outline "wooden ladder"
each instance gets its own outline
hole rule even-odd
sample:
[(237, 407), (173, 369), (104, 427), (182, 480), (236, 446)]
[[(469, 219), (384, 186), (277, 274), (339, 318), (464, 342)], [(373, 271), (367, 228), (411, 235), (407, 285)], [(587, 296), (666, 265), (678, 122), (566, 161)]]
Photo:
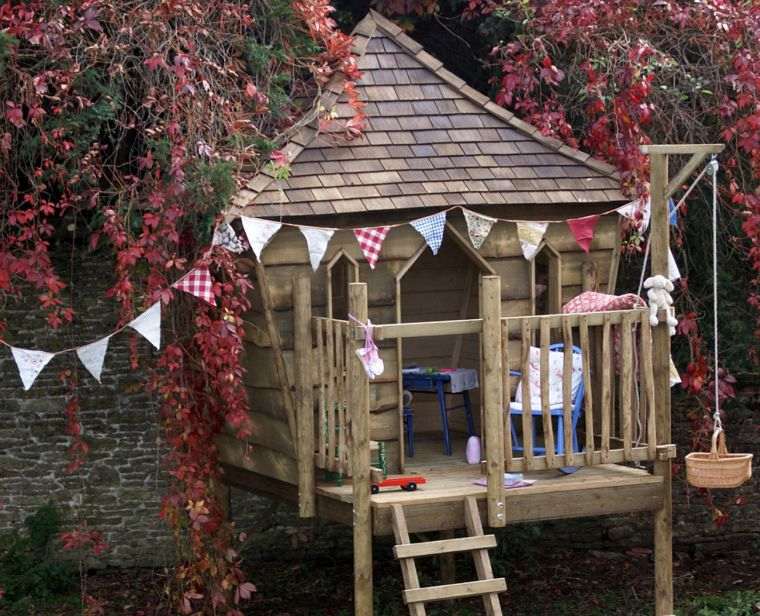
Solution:
[[(395, 538), (394, 555), (400, 562), (405, 588), (403, 595), (404, 602), (409, 608), (411, 616), (426, 616), (425, 603), (478, 596), (482, 596), (485, 612), (489, 616), (502, 616), (498, 593), (506, 591), (506, 583), (504, 578), (494, 578), (488, 550), (497, 546), (495, 535), (484, 535), (482, 523), (475, 497), (465, 497), (464, 506), (466, 526), (469, 536), (428, 542), (411, 543), (402, 504), (392, 505), (392, 519)], [(472, 552), (478, 580), (472, 582), (458, 583), (421, 588), (414, 558), (466, 551)]]

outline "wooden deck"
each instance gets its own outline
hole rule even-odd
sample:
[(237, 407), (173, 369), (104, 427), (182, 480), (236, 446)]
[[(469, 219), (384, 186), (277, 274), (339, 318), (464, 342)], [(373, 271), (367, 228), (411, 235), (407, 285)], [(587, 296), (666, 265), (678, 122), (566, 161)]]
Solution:
[[(653, 511), (661, 507), (663, 502), (662, 478), (654, 476), (643, 470), (617, 465), (602, 465), (582, 468), (572, 475), (564, 475), (556, 470), (530, 472), (525, 474), (526, 478), (538, 480), (532, 486), (506, 490), (506, 514), (508, 523), (602, 515), (635, 511)], [(485, 486), (475, 485), (475, 481), (484, 478), (479, 465), (467, 465), (463, 460), (463, 445), (455, 447), (454, 455), (449, 457), (440, 453), (440, 441), (421, 440), (417, 445), (417, 455), (407, 467), (407, 473), (424, 475), (428, 482), (412, 493), (399, 490), (384, 491), (371, 497), (374, 535), (392, 535), (391, 509), (394, 504), (404, 505), (410, 532), (423, 532), (462, 528), (464, 521), (464, 498), (474, 495), (484, 513), (487, 490)], [(350, 481), (339, 486), (332, 482), (320, 481), (316, 491), (320, 497), (352, 505), (352, 486)]]

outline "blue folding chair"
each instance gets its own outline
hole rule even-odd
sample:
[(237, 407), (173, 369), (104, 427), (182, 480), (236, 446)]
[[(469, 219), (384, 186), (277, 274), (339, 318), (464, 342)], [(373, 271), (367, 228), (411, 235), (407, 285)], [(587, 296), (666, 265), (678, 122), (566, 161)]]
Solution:
[[(572, 405), (571, 420), (572, 448), (575, 453), (580, 451), (577, 433), (577, 424), (582, 414), (583, 403), (585, 392), (584, 382), (582, 378), (576, 388), (571, 401)], [(556, 441), (556, 453), (561, 454), (565, 452), (564, 430), (564, 409), (562, 405), (554, 405), (550, 407), (550, 415), (557, 418)], [(511, 433), (513, 450), (521, 451), (524, 449), (517, 435), (514, 422), (514, 416), (523, 416), (522, 402), (510, 402), (509, 407)], [(537, 455), (545, 454), (545, 448), (536, 446), (536, 419), (542, 417), (542, 409), (531, 408), (532, 419), (533, 453)], [(564, 351), (564, 344), (556, 343), (549, 346), (549, 351)], [(520, 371), (510, 370), (510, 376), (523, 377)], [(580, 347), (572, 346), (573, 354), (582, 355)]]

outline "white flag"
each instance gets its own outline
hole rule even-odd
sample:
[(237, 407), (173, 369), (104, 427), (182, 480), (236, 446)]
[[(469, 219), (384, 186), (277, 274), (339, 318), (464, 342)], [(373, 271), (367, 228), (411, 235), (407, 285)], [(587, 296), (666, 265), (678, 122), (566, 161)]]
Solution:
[(299, 227), (301, 232), (305, 238), (307, 243), (311, 265), (314, 271), (318, 269), (321, 261), (327, 249), (328, 244), (335, 231), (332, 229), (326, 229), (311, 227)]
[(281, 223), (264, 219), (245, 217), (241, 217), (242, 224), (250, 245), (258, 260), (260, 261), (260, 256), (262, 251), (276, 232), (282, 227)]
[(161, 301), (155, 303), (146, 311), (131, 321), (127, 325), (142, 335), (158, 350), (161, 344)]
[(412, 221), (409, 224), (419, 232), (425, 240), (430, 248), (433, 254), (436, 255), (440, 248), (442, 242), (446, 219), (446, 212), (443, 211), (436, 214)]
[(37, 377), (44, 368), (56, 354), (42, 351), (11, 347), (11, 351), (19, 372), (25, 390), (29, 390), (32, 386)]
[(670, 281), (674, 282), (680, 279), (681, 275), (677, 263), (671, 250), (669, 248), (668, 255), (668, 277)]
[(469, 237), (473, 245), (476, 249), (480, 249), (490, 233), (493, 226), (497, 221), (496, 219), (473, 212), (463, 208), (463, 212), (467, 225)]
[(546, 231), (549, 223), (545, 222), (517, 222), (517, 233), (525, 259), (530, 260), (535, 256)]
[(110, 337), (108, 336), (89, 344), (78, 348), (77, 347), (76, 352), (81, 362), (96, 381), (101, 382), (101, 377), (104, 361), (108, 346)]
[(637, 211), (641, 213), (641, 220), (640, 233), (642, 234), (647, 231), (650, 222), (651, 214), (651, 201), (649, 196), (643, 204), (638, 198), (617, 209), (619, 214), (631, 220), (637, 221), (636, 215)]

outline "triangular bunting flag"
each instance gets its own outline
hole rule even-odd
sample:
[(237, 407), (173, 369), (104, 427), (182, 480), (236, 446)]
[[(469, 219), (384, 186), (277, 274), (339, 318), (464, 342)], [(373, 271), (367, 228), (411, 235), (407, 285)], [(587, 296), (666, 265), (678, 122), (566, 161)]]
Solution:
[(675, 204), (674, 200), (670, 197), (668, 201), (669, 221), (669, 225), (673, 226), (677, 225), (678, 221), (678, 211)]
[(583, 251), (588, 253), (592, 241), (594, 236), (594, 229), (600, 217), (598, 214), (589, 216), (567, 220), (567, 223), (576, 241)]
[(490, 233), (493, 226), (497, 221), (496, 219), (479, 214), (466, 209), (462, 209), (466, 221), (469, 237), (473, 245), (476, 249), (480, 249)]
[(365, 257), (371, 269), (374, 269), (376, 263), (379, 257), (383, 242), (390, 229), (389, 225), (384, 227), (355, 229), (354, 234)]
[(410, 225), (421, 234), (426, 241), (431, 250), (435, 256), (438, 252), (442, 242), (446, 219), (446, 212), (443, 211), (436, 214), (419, 219), (411, 221)]
[(216, 307), (216, 302), (213, 290), (213, 282), (208, 268), (195, 268), (175, 283), (173, 286), (178, 289), (186, 292)]
[(215, 229), (212, 240), (212, 246), (220, 246), (229, 251), (238, 254), (244, 251), (243, 244), (235, 232), (230, 225), (226, 223), (223, 223)]
[(681, 275), (677, 263), (671, 250), (669, 248), (668, 253), (668, 278), (673, 282), (680, 279)]
[[(621, 207), (617, 210), (619, 214), (633, 221), (640, 221), (640, 226), (639, 231), (643, 234), (648, 228), (651, 215), (651, 201), (648, 196), (647, 199), (643, 202), (639, 199), (634, 200)], [(639, 212), (640, 218), (636, 217)]]
[(11, 347), (11, 351), (16, 364), (25, 390), (29, 391), (37, 377), (44, 368), (56, 354), (42, 351)]
[(161, 306), (160, 301), (155, 303), (146, 311), (131, 321), (127, 325), (145, 337), (156, 349), (160, 349), (161, 339)]
[(671, 356), (669, 364), (669, 377), (670, 387), (672, 388), (673, 386), (682, 382), (680, 375), (676, 366)]
[(549, 223), (543, 222), (517, 222), (517, 233), (525, 259), (529, 260), (533, 259), (537, 251), (545, 233)]
[(84, 366), (97, 382), (101, 383), (101, 377), (104, 361), (108, 346), (110, 337), (106, 337), (81, 347), (76, 350), (77, 355)]
[(332, 229), (327, 229), (311, 227), (300, 227), (301, 232), (305, 238), (309, 252), (309, 256), (312, 268), (315, 272), (319, 267), (320, 263), (326, 251), (329, 242), (335, 231)]
[(245, 217), (241, 217), (242, 224), (250, 245), (258, 260), (260, 260), (260, 256), (263, 249), (268, 243), (272, 237), (281, 227), (281, 223), (264, 219)]

